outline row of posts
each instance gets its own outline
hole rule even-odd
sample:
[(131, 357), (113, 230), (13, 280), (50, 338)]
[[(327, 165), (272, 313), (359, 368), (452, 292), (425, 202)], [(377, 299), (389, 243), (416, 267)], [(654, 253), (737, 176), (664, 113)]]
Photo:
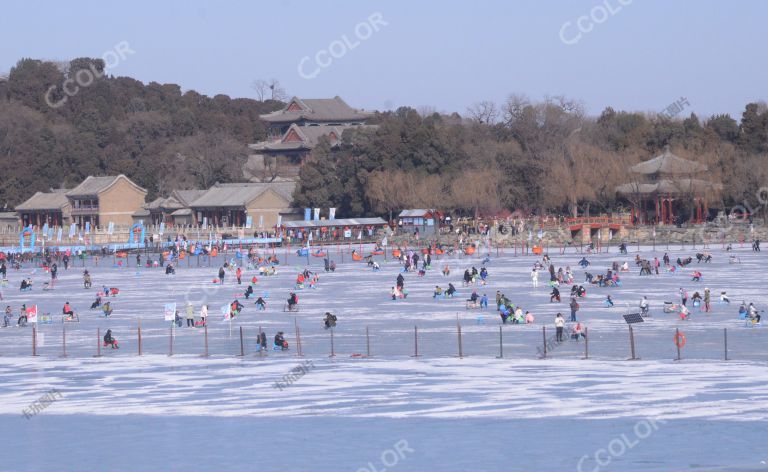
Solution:
[[(677, 350), (677, 356), (674, 360), (678, 361), (682, 359), (681, 350), (685, 343), (685, 339), (681, 332), (676, 327), (674, 340)], [(636, 353), (634, 331), (632, 325), (628, 325), (629, 335), (630, 360), (640, 360)], [(457, 345), (459, 358), (464, 358), (462, 328), (461, 324), (457, 320)], [(296, 356), (303, 357), (300, 327), (295, 319)], [(546, 326), (542, 326), (542, 348), (540, 358), (544, 359), (548, 358), (548, 350), (547, 330)], [(414, 326), (413, 334), (414, 346), (412, 357), (421, 357), (419, 350), (419, 333), (418, 326)], [(239, 357), (245, 357), (245, 347), (243, 327), (239, 326)], [(139, 320), (137, 330), (137, 355), (142, 356), (142, 339), (141, 320)], [(364, 357), (373, 357), (370, 340), (369, 328), (365, 327), (366, 353)], [(584, 328), (584, 355), (582, 359), (589, 359), (589, 341), (588, 328)], [(67, 357), (66, 322), (62, 326), (62, 352), (61, 357)], [(32, 326), (32, 356), (38, 356), (37, 349), (37, 328)], [(102, 341), (100, 328), (97, 328), (97, 350), (94, 357), (102, 357)], [(499, 350), (497, 358), (504, 358), (503, 343), (503, 328), (499, 325)], [(208, 334), (207, 324), (204, 328), (204, 352), (201, 357), (209, 357)], [(728, 361), (728, 341), (727, 328), (723, 328), (724, 360)], [(330, 357), (336, 357), (334, 335), (334, 330), (330, 329)], [(173, 356), (173, 345), (174, 331), (172, 326), (169, 331), (169, 356)], [(264, 348), (260, 347), (258, 352), (260, 356), (264, 356)], [(263, 332), (259, 326), (258, 337), (259, 343)]]

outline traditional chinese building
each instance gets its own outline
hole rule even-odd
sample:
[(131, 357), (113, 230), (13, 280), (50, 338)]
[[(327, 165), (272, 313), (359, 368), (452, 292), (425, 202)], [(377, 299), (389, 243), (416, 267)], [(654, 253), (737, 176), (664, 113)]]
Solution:
[(150, 221), (155, 225), (159, 225), (162, 221), (167, 225), (185, 225), (192, 224), (192, 211), (189, 204), (204, 194), (207, 190), (175, 190), (167, 197), (159, 197), (146, 206)]
[(293, 199), (292, 195), (295, 188), (295, 182), (274, 182), (272, 183), (241, 183), (217, 184), (206, 191), (189, 205), (192, 213), (193, 224), (200, 225), (231, 226), (242, 226), (260, 229), (269, 229), (275, 227), (279, 220), (298, 219), (299, 211), (292, 207)]
[(350, 107), (344, 100), (337, 96), (331, 99), (301, 99), (294, 96), (283, 109), (268, 114), (260, 115), (260, 118), (268, 124), (268, 139), (273, 140), (280, 139), (288, 130), (292, 124), (303, 127), (316, 126), (364, 125), (373, 113)]
[(129, 226), (134, 223), (133, 214), (143, 207), (147, 191), (133, 182), (122, 174), (117, 176), (88, 177), (79, 185), (65, 194), (71, 206), (71, 214), (72, 222), (81, 225), (88, 223), (92, 226), (106, 226), (110, 221), (118, 226)]
[(33, 225), (41, 227), (47, 224), (50, 226), (62, 226), (70, 223), (71, 211), (71, 205), (69, 200), (66, 195), (67, 189), (61, 189), (48, 192), (37, 192), (29, 199), (14, 208), (23, 226)]
[(637, 223), (652, 224), (674, 224), (685, 221), (700, 223), (706, 221), (709, 209), (709, 204), (715, 201), (723, 185), (707, 179), (709, 169), (706, 165), (674, 155), (668, 145), (659, 156), (630, 167), (631, 182), (618, 186), (617, 191), (632, 202), (632, 220)]
[(259, 116), (268, 124), (268, 140), (248, 145), (254, 153), (250, 155), (244, 170), (244, 176), (250, 180), (258, 180), (264, 176), (272, 177), (278, 175), (285, 178), (295, 178), (302, 163), (322, 137), (326, 137), (334, 147), (341, 141), (342, 133), (347, 129), (364, 126), (373, 113), (352, 108), (338, 96), (331, 99), (300, 99), (294, 96), (282, 110)]

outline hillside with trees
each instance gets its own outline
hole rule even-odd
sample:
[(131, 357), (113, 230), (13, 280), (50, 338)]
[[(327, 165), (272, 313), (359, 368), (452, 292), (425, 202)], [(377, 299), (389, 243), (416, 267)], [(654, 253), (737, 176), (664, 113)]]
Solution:
[[(668, 144), (678, 156), (707, 164), (712, 179), (724, 183), (723, 193), (710, 195), (714, 208), (745, 202), (757, 206), (755, 191), (768, 185), (768, 109), (764, 103), (747, 103), (741, 117), (718, 115), (702, 119), (694, 114), (672, 118), (664, 115), (606, 109), (597, 117), (587, 116), (580, 102), (556, 96), (537, 102), (513, 94), (505, 103), (481, 102), (468, 109), (464, 116), (419, 112), (409, 107), (375, 115), (372, 129), (345, 131), (339, 147), (322, 140), (302, 168), (295, 198), (296, 207), (338, 207), (338, 216), (389, 215), (405, 207), (435, 207), (468, 215), (513, 211), (594, 214), (622, 209), (628, 204), (615, 193), (616, 186), (627, 181), (627, 167), (656, 155)], [(240, 181), (248, 152), (246, 145), (266, 138), (265, 127), (258, 115), (282, 108), (283, 101), (268, 98), (266, 81), (256, 88), (259, 100), (202, 95), (192, 90), (184, 92), (178, 84), (143, 83), (128, 77), (104, 76), (102, 59), (77, 58), (65, 65), (23, 58), (0, 84), (0, 204), (11, 208), (37, 191), (72, 186), (88, 175), (124, 174), (150, 191), (149, 199), (176, 189), (205, 188), (217, 181)], [(63, 81), (85, 70), (100, 72), (91, 85), (81, 87), (60, 106), (50, 106), (64, 98)]]
[(338, 207), (343, 215), (388, 214), (402, 208), (440, 208), (468, 215), (495, 214), (503, 209), (527, 213), (596, 214), (625, 209), (628, 203), (615, 193), (615, 187), (628, 181), (627, 167), (660, 154), (668, 144), (677, 156), (707, 164), (710, 180), (723, 182), (724, 191), (708, 195), (712, 208), (724, 208), (747, 201), (752, 207), (761, 206), (759, 199), (768, 200), (768, 195), (757, 196), (758, 189), (768, 186), (768, 109), (764, 103), (748, 103), (739, 122), (725, 114), (703, 120), (694, 114), (675, 119), (662, 115), (606, 109), (597, 117), (586, 116), (580, 103), (559, 97), (536, 103), (520, 96), (512, 96), (501, 106), (486, 101), (469, 109), (466, 117), (432, 114), (427, 117), (408, 107), (376, 116), (376, 130), (346, 130), (341, 147), (319, 146), (302, 170), (296, 197), (298, 206)]
[(184, 93), (179, 85), (140, 82), (131, 78), (93, 74), (93, 84), (82, 86), (62, 104), (64, 81), (81, 70), (103, 72), (105, 63), (100, 59), (78, 58), (64, 65), (24, 58), (12, 68), (6, 82), (0, 82), (0, 159), (3, 177), (0, 181), (0, 206), (12, 207), (38, 191), (73, 186), (89, 175), (124, 174), (149, 190), (150, 198), (181, 188), (204, 188), (217, 181), (242, 181), (242, 166), (247, 157), (247, 144), (265, 138), (265, 128), (258, 115), (279, 109), (284, 103), (271, 100), (238, 99), (223, 95), (208, 97), (191, 90)]

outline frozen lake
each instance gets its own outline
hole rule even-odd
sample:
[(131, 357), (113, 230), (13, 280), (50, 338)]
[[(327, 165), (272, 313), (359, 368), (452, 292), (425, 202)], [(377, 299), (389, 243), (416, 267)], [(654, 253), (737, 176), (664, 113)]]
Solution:
[[(738, 248), (731, 254), (712, 248), (713, 263), (693, 264), (674, 275), (639, 276), (632, 252), (588, 255), (591, 274), (604, 273), (613, 261), (631, 263), (620, 288), (588, 287), (577, 318), (590, 330), (587, 361), (584, 341), (550, 342), (548, 359), (539, 359), (546, 325), (548, 340), (554, 333), (554, 316), (559, 310), (568, 319), (568, 286), (562, 287), (563, 303), (550, 303), (545, 272), (534, 290), (529, 273), (535, 257), (496, 253), (493, 248), (487, 286), (461, 287), (463, 269), (481, 266), (482, 257), (436, 257), (425, 277), (404, 273), (408, 298), (395, 301), (388, 295), (401, 266), (377, 256), (383, 270), (376, 272), (332, 248), (330, 256), (338, 265), (336, 273), (324, 273), (321, 258), (300, 258), (281, 249), (277, 276), (264, 277), (245, 269), (241, 286), (228, 271), (224, 285), (212, 284), (220, 262), (183, 262), (172, 277), (160, 270), (113, 266), (111, 258), (92, 268), (93, 290), (83, 290), (81, 267), (61, 270), (54, 290), (40, 290), (48, 274), (31, 267), (9, 272), (3, 300), (17, 312), (22, 302), (54, 315), (52, 324), (37, 324), (37, 357), (32, 357), (32, 327), (0, 329), (0, 437), (16, 445), (1, 455), (0, 470), (71, 470), (107, 462), (112, 470), (207, 470), (218, 467), (235, 470), (435, 470), (768, 470), (760, 442), (768, 413), (767, 332), (738, 318), (738, 305), (743, 299), (764, 308), (768, 300), (763, 288), (764, 256)], [(210, 305), (207, 359), (203, 328), (174, 328), (162, 318), (165, 303), (177, 302), (183, 317), (185, 302)], [(710, 288), (714, 307), (710, 314), (694, 309), (688, 322), (661, 311), (663, 301), (678, 301), (681, 286), (690, 293)], [(497, 289), (537, 318), (532, 325), (502, 325), (493, 303)], [(300, 312), (287, 314), (282, 308), (297, 274), (309, 261), (309, 269), (321, 271), (318, 287), (298, 291)], [(643, 294), (649, 298), (652, 316), (634, 329), (637, 361), (630, 361), (629, 334), (621, 314), (635, 312)], [(256, 353), (255, 337), (261, 327), (270, 339), (278, 329), (285, 332), (291, 351)], [(120, 288), (111, 318), (88, 309), (101, 285)], [(550, 253), (556, 268), (570, 266), (581, 284), (585, 271), (576, 266), (582, 255), (569, 250), (563, 255)], [(29, 420), (20, 412), (53, 388), (62, 396)], [(255, 295), (267, 295), (268, 309), (262, 312), (240, 295), (253, 275)], [(97, 334), (111, 328), (122, 349), (97, 352)], [(224, 321), (218, 309), (237, 297), (247, 307), (232, 322)], [(464, 301), (473, 288), (490, 298), (489, 310), (466, 309)], [(454, 299), (432, 299), (435, 284), (445, 289), (450, 280), (460, 292)], [(80, 323), (62, 323), (60, 312), (65, 300), (80, 314)], [(321, 326), (326, 310), (339, 316), (333, 336)], [(676, 327), (687, 337), (678, 362), (674, 339)], [(703, 251), (677, 247), (668, 252), (673, 260)], [(299, 365), (303, 368), (283, 389), (274, 386)], [(34, 291), (19, 292), (18, 283), (29, 275), (34, 281)], [(663, 256), (664, 251), (642, 248), (643, 257)], [(300, 330), (303, 357), (296, 357), (297, 325)], [(717, 303), (721, 290), (729, 294), (731, 306)], [(690, 281), (694, 268), (703, 272), (703, 282)], [(602, 303), (609, 293), (616, 303), (611, 309)], [(446, 263), (452, 269), (449, 278), (439, 272)], [(140, 322), (142, 357), (137, 355)], [(414, 357), (416, 325), (419, 357)], [(241, 326), (244, 356), (239, 358)], [(457, 324), (461, 324), (461, 359)]]

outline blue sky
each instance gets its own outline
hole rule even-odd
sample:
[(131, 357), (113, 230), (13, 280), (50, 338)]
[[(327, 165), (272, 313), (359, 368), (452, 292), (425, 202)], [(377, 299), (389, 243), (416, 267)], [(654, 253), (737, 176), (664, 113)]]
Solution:
[(383, 109), (405, 105), (465, 113), (466, 107), (480, 100), (502, 101), (511, 93), (525, 94), (537, 100), (547, 95), (563, 95), (584, 101), (590, 114), (597, 115), (607, 105), (626, 110), (659, 111), (684, 96), (690, 104), (689, 110), (704, 116), (726, 112), (739, 118), (746, 102), (768, 98), (768, 68), (764, 25), (768, 17), (768, 1), (748, 0), (738, 2), (649, 0), (453, 1), (302, 1), (296, 0), (208, 2), (200, 1), (134, 1), (127, 4), (75, 0), (68, 2), (15, 2), (3, 5), (0, 20), (0, 71), (6, 72), (22, 57), (64, 60), (82, 56), (100, 57), (125, 40), (134, 52), (111, 69), (111, 74), (131, 76), (146, 82), (172, 83), (210, 95), (224, 93), (234, 97), (256, 97), (250, 83), (259, 78), (278, 78), (291, 95), (313, 98), (341, 95), (353, 106), (369, 109)]

